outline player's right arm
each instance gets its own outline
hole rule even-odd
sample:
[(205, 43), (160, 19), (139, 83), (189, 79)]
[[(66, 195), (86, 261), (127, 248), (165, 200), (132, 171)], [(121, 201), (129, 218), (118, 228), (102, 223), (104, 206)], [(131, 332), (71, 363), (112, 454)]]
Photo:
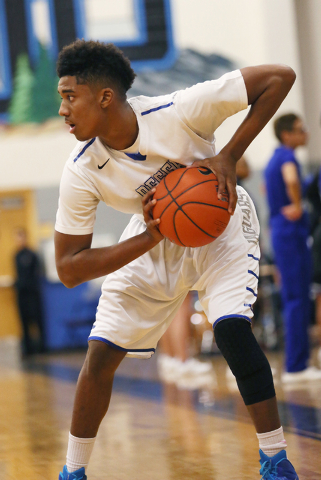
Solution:
[(146, 225), (146, 230), (140, 234), (117, 244), (111, 246), (99, 248), (91, 248), (92, 238), (92, 234), (78, 235), (71, 235), (55, 231), (55, 254), (57, 271), (60, 279), (66, 287), (72, 288), (84, 282), (107, 275), (131, 262), (151, 249), (160, 242), (163, 238), (158, 229), (159, 219), (153, 220), (151, 212), (157, 200), (152, 200), (152, 196), (156, 189), (152, 189), (142, 200), (144, 218)]

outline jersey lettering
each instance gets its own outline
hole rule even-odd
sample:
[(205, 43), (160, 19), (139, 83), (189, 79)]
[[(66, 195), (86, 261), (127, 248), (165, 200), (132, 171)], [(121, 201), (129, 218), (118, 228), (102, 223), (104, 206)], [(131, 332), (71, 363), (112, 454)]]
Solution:
[(139, 195), (143, 196), (154, 187), (169, 173), (179, 168), (184, 168), (184, 166), (178, 163), (168, 160), (153, 176), (149, 177), (149, 179), (142, 185), (136, 189), (135, 190)]
[(243, 234), (246, 239), (249, 243), (257, 243), (259, 238), (258, 234), (252, 226), (251, 219), (251, 205), (248, 199), (247, 195), (238, 193), (238, 203), (241, 208), (243, 216), (242, 225)]

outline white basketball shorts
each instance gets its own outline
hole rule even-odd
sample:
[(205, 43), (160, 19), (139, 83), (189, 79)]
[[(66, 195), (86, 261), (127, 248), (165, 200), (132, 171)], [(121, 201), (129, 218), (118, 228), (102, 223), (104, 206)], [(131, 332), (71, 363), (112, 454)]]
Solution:
[[(225, 318), (240, 317), (250, 321), (253, 315), (252, 308), (257, 296), (260, 251), (259, 246), (259, 225), (253, 202), (245, 190), (237, 186), (238, 200), (236, 210), (223, 234), (211, 243), (203, 247), (193, 248), (178, 246), (165, 239), (151, 250), (122, 268), (108, 275), (103, 284), (95, 321), (89, 339), (102, 341), (114, 347), (127, 352), (127, 356), (142, 358), (148, 358), (154, 353), (158, 341), (168, 327), (190, 289), (198, 291), (199, 299), (209, 321), (214, 325)], [(134, 215), (121, 237), (121, 241), (141, 233), (146, 227), (139, 217)]]

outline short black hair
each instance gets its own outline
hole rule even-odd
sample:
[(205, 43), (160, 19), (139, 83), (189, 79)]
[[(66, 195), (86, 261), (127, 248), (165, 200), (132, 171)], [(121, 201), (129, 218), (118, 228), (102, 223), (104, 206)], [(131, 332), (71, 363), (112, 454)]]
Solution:
[(111, 43), (106, 44), (98, 41), (87, 41), (83, 39), (79, 39), (74, 42), (66, 46), (60, 51), (57, 62), (57, 73), (59, 78), (66, 76), (76, 76), (78, 84), (97, 84), (108, 87), (111, 82), (114, 87), (118, 89), (120, 94), (125, 95), (132, 85), (136, 75), (131, 66), (129, 60), (118, 47)]
[(300, 119), (301, 118), (297, 115), (293, 113), (289, 113), (281, 116), (277, 118), (274, 122), (274, 131), (276, 136), (280, 142), (282, 142), (282, 138), (281, 134), (285, 131), (290, 132), (293, 130), (294, 124), (296, 121)]

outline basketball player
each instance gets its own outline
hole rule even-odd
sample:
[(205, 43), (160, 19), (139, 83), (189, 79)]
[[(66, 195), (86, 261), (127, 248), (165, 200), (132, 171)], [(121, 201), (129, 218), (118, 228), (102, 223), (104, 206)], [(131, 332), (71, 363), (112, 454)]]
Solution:
[[(251, 330), (252, 306), (256, 298), (259, 266), (259, 226), (252, 200), (240, 186), (236, 192), (235, 163), (277, 110), (294, 82), (295, 73), (288, 66), (270, 65), (244, 68), (224, 75), (218, 80), (209, 81), (169, 95), (151, 98), (143, 96), (126, 100), (126, 92), (131, 86), (135, 76), (129, 62), (114, 45), (90, 41), (78, 40), (62, 50), (58, 59), (59, 92), (62, 98), (59, 113), (79, 141), (69, 157), (62, 176), (55, 234), (56, 262), (60, 279), (69, 288), (94, 278), (106, 275), (94, 325), (90, 335), (88, 353), (78, 380), (67, 453), (67, 461), (59, 480), (83, 480), (99, 426), (108, 409), (114, 373), (125, 355), (148, 359), (154, 352), (158, 341), (173, 319), (189, 290), (196, 290), (207, 317), (213, 325), (216, 341), (236, 378), (240, 391), (256, 429), (259, 440), (262, 479), (298, 479), (293, 467), (286, 457), (286, 445), (279, 419), (271, 369)], [(227, 188), (229, 195), (229, 211), (233, 215), (224, 233), (209, 245), (198, 248), (180, 247), (163, 238), (158, 229), (159, 219), (152, 220), (154, 186), (172, 169), (190, 165), (205, 166), (216, 172), (219, 182), (219, 196)], [(100, 200), (120, 211), (134, 214), (117, 245), (96, 249), (91, 248), (96, 207)], [(225, 147), (215, 156), (214, 130), (228, 117), (247, 107), (251, 105), (248, 115)]]
[(312, 266), (311, 249), (308, 245), (309, 232), (310, 228), (308, 214), (304, 209), (302, 201), (303, 180), (300, 165), (295, 155), (295, 151), (298, 147), (307, 145), (308, 133), (301, 118), (293, 112), (279, 117), (274, 122), (275, 134), (280, 143), (275, 150), (265, 169), (265, 181), (270, 217), (270, 223), (271, 237), (275, 261), (281, 276), (281, 290), (284, 314), (285, 346), (285, 371), (282, 376), (282, 382), (289, 383), (307, 380), (313, 381), (321, 379), (321, 370), (309, 365), (310, 348), (309, 343), (310, 301), (310, 287), (312, 279)]

